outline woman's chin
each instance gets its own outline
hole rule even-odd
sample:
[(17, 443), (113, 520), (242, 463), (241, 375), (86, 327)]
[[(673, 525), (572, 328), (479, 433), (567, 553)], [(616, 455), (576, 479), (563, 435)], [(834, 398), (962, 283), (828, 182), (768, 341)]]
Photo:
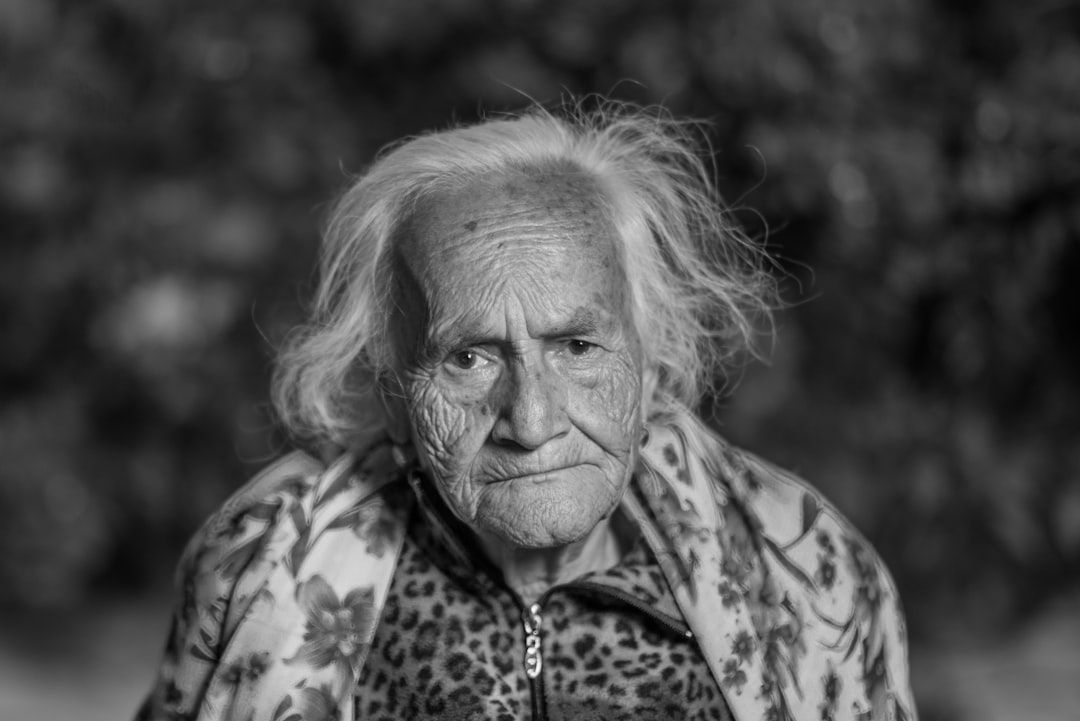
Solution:
[(584, 528), (570, 527), (549, 528), (545, 527), (536, 528), (518, 527), (507, 529), (495, 533), (500, 540), (513, 548), (524, 549), (548, 549), (559, 548), (576, 543), (587, 537), (596, 524)]
[(587, 537), (601, 520), (612, 512), (617, 499), (604, 494), (550, 494), (540, 498), (528, 499), (521, 498), (516, 494), (509, 498), (503, 496), (502, 501), (515, 500), (513, 504), (500, 503), (482, 506), (476, 525), (488, 535), (493, 536), (515, 547), (536, 549), (560, 547), (575, 543)]

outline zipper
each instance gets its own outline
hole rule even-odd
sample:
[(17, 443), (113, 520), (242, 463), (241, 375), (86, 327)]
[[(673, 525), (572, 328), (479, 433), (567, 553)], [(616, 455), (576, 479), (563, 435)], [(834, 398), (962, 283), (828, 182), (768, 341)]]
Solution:
[(525, 650), (523, 661), (526, 675), (529, 680), (533, 721), (544, 721), (546, 717), (546, 700), (544, 696), (542, 638), (541, 630), (543, 621), (541, 613), (543, 608), (542, 603), (549, 595), (545, 593), (538, 601), (527, 608), (522, 607), (522, 619), (525, 636)]
[(549, 589), (534, 603), (526, 607), (516, 593), (512, 593), (521, 610), (523, 629), (525, 633), (525, 652), (523, 658), (524, 669), (530, 685), (532, 716), (534, 721), (546, 721), (547, 717), (543, 669), (542, 629), (543, 623), (543, 606), (554, 591), (567, 588), (559, 585)]
[(675, 634), (687, 639), (693, 639), (694, 634), (683, 621), (661, 612), (651, 605), (624, 591), (598, 583), (586, 581), (575, 581), (548, 589), (535, 603), (527, 607), (517, 598), (520, 609), (525, 642), (525, 651), (523, 657), (523, 666), (530, 685), (532, 713), (534, 721), (546, 721), (546, 702), (543, 679), (543, 605), (554, 591), (577, 592), (593, 595), (604, 595), (616, 599), (655, 621)]
[(540, 603), (535, 603), (523, 612), (523, 623), (526, 647), (524, 658), (524, 665), (526, 674), (530, 681), (538, 678), (542, 672), (543, 662), (541, 644), (541, 631), (542, 617), (540, 613), (542, 609)]
[(574, 581), (560, 587), (564, 590), (575, 590), (592, 595), (605, 595), (617, 599), (621, 602), (636, 609), (641, 613), (651, 618), (674, 633), (686, 639), (693, 639), (693, 633), (682, 619), (678, 619), (659, 611), (653, 606), (640, 600), (627, 592), (602, 584), (588, 581)]

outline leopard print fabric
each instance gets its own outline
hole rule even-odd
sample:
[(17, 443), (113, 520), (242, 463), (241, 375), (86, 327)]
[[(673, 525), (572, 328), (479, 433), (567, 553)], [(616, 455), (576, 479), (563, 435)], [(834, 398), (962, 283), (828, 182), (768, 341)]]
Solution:
[(504, 584), (493, 569), (463, 550), (463, 540), (430, 508), (414, 514), (370, 652), (355, 690), (356, 719), (495, 719), (503, 721), (541, 717), (548, 719), (691, 719), (728, 721), (731, 717), (722, 696), (686, 626), (654, 558), (640, 539), (618, 567), (588, 576), (551, 590), (542, 601), (542, 669), (539, 680), (529, 681), (523, 663), (525, 648), (521, 602)]

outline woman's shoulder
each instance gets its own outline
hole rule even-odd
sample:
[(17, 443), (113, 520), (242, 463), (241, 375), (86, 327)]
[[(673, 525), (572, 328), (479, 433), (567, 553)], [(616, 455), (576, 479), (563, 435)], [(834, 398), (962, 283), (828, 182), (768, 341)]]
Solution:
[(235, 525), (244, 517), (252, 515), (266, 519), (270, 517), (270, 511), (279, 508), (285, 498), (297, 499), (309, 492), (318, 476), (325, 472), (326, 465), (305, 451), (295, 450), (278, 458), (258, 471), (219, 506), (206, 521), (193, 541), (217, 537), (226, 529)]
[(236, 678), (251, 680), (292, 667), (284, 660), (310, 656), (312, 646), (291, 632), (329, 609), (336, 610), (377, 596), (388, 583), (404, 526), (405, 484), (390, 482), (401, 477), (389, 449), (378, 446), (361, 453), (341, 453), (327, 463), (303, 452), (288, 453), (261, 470), (214, 513), (191, 540), (178, 567), (178, 601), (157, 685), (139, 718), (173, 718), (193, 716), (204, 698), (221, 699), (237, 692)]
[(872, 584), (894, 599), (896, 595), (891, 576), (877, 551), (849, 519), (811, 483), (798, 475), (749, 451), (732, 444), (710, 431), (711, 441), (706, 447), (709, 458), (702, 464), (708, 467), (716, 493), (738, 508), (757, 536), (765, 558), (777, 567), (775, 571), (804, 586), (819, 608), (851, 602), (867, 592), (866, 584)]
[(743, 449), (726, 445), (725, 450), (731, 471), (725, 481), (737, 499), (756, 520), (767, 549), (775, 556), (802, 569), (802, 577), (813, 586), (819, 598), (831, 596), (852, 598), (866, 592), (866, 583), (883, 586), (890, 596), (896, 596), (892, 580), (883, 560), (871, 544), (848, 518), (812, 484), (796, 474)]
[(341, 512), (375, 498), (397, 474), (388, 445), (376, 444), (360, 452), (345, 451), (334, 453), (329, 460), (323, 460), (303, 450), (292, 450), (263, 467), (221, 504), (208, 518), (190, 541), (184, 555), (186, 563), (234, 554), (243, 548), (250, 548), (263, 536), (284, 523), (293, 527), (309, 525), (315, 514), (325, 515)]
[(854, 525), (808, 481), (750, 452), (726, 444), (725, 453), (731, 475), (726, 479), (734, 499), (757, 527), (762, 558), (787, 605), (804, 649), (818, 648), (827, 669), (820, 678), (827, 691), (843, 683), (860, 687), (864, 698), (853, 702), (860, 708), (873, 709), (872, 718), (895, 713), (897, 719), (914, 717), (907, 663), (907, 632), (901, 601), (891, 573), (877, 551)]
[[(724, 559), (720, 594), (740, 591), (750, 608), (760, 640), (769, 647), (765, 662), (785, 661), (768, 672), (778, 680), (789, 674), (797, 686), (816, 685), (823, 695), (821, 703), (831, 708), (837, 703), (837, 682), (845, 688), (842, 694), (854, 708), (873, 709), (872, 718), (888, 717), (882, 708), (895, 703), (899, 719), (912, 707), (907, 671), (906, 630), (898, 593), (887, 569), (877, 552), (841, 512), (804, 479), (728, 442), (699, 422), (685, 422), (658, 432), (646, 459), (665, 481), (664, 497), (680, 500), (683, 507), (695, 509), (703, 521), (711, 517)], [(731, 599), (721, 598), (725, 608)]]

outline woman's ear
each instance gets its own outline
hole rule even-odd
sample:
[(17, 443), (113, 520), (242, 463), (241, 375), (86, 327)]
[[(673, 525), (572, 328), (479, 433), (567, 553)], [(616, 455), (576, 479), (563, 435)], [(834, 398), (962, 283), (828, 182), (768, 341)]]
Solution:
[(395, 374), (391, 373), (383, 373), (378, 376), (377, 384), (378, 396), (383, 412), (385, 426), (392, 442), (397, 445), (402, 446), (410, 445), (411, 439), (411, 427), (406, 400), (402, 386)]

